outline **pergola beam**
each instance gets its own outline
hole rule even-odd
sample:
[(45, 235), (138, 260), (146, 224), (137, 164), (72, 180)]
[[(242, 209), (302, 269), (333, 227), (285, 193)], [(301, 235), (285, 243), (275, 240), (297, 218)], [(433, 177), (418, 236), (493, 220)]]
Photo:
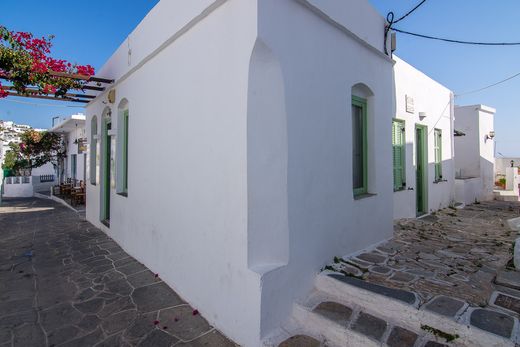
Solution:
[(63, 98), (59, 98), (51, 96), (39, 95), (26, 95), (15, 93), (9, 91), (8, 94), (10, 96), (22, 97), (29, 98), (45, 99), (49, 100), (60, 101), (64, 101), (82, 103), (87, 103), (90, 101), (88, 100), (84, 100), (73, 98), (67, 97)]
[[(45, 99), (59, 101), (66, 101), (82, 103), (87, 103), (96, 98), (96, 95), (73, 93), (66, 93), (62, 96), (58, 96), (51, 94), (39, 94), (43, 92), (33, 87), (27, 87), (24, 93), (13, 92), (17, 90), (12, 86), (3, 86), (2, 89), (7, 90), (9, 96)], [(48, 71), (49, 75), (62, 78), (67, 78), (94, 84), (94, 85), (87, 84), (78, 89), (83, 91), (88, 90), (102, 92), (106, 90), (106, 88), (100, 85), (105, 84), (112, 84), (115, 80), (79, 74), (72, 74), (54, 71)], [(0, 74), (0, 78), (9, 81), (11, 79), (5, 74)]]
[(89, 81), (110, 84), (114, 82), (114, 80), (112, 79), (107, 79), (93, 76), (89, 76), (78, 74), (72, 74), (61, 72), (51, 71), (47, 72), (52, 76), (68, 78), (72, 79)]
[[(64, 94), (65, 98), (66, 97), (78, 98), (93, 99), (97, 96), (94, 95), (82, 94), (69, 93)], [(26, 91), (28, 95), (26, 96), (31, 96), (35, 94), (37, 95), (41, 95), (43, 94), (39, 94), (39, 90), (34, 88), (26, 88)], [(14, 87), (10, 86), (2, 86), (2, 89), (6, 90), (15, 91), (17, 90)], [(21, 94), (19, 95), (23, 95), (25, 94)]]

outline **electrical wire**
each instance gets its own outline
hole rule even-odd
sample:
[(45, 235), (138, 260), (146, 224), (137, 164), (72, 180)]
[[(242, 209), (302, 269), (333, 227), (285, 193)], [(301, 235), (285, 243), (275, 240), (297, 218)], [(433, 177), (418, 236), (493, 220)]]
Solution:
[(459, 97), (462, 96), (479, 92), (495, 86), (501, 84), (519, 76), (520, 76), (520, 72), (519, 72), (498, 82), (492, 84), (478, 89), (462, 93), (458, 94), (455, 94), (455, 97)]
[[(394, 24), (395, 24), (399, 22), (404, 19), (411, 14), (416, 10), (422, 5), (426, 2), (426, 0), (422, 0), (421, 2), (408, 12), (404, 15), (398, 19), (394, 21), (391, 22)], [(393, 14), (392, 11), (391, 13)]]
[(3, 98), (5, 99), (0, 99), (1, 101), (5, 101), (10, 102), (22, 104), (37, 106), (59, 107), (70, 108), (84, 108), (84, 106), (74, 105), (59, 105), (47, 104), (37, 103), (27, 102), (16, 100), (11, 100), (7, 99)]
[(520, 42), (485, 42), (467, 41), (451, 39), (444, 38), (431, 36), (422, 34), (414, 33), (407, 31), (395, 28), (390, 28), (397, 32), (418, 37), (435, 40), (443, 41), (453, 43), (472, 45), (476, 45), (499, 46), (507, 46), (520, 45)]
[(394, 24), (404, 19), (426, 2), (426, 0), (422, 0), (421, 2), (412, 9), (398, 19), (394, 21), (395, 14), (391, 11), (389, 12), (386, 17), (387, 23), (388, 23), (385, 28), (384, 37), (384, 50), (385, 54), (388, 54), (387, 45), (387, 39), (389, 31), (392, 29), (393, 24)]

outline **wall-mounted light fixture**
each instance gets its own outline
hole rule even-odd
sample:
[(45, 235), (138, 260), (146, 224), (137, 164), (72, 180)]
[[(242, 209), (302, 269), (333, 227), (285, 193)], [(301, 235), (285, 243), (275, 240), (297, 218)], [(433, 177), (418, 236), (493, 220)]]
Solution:
[(485, 135), (485, 140), (489, 140), (488, 139), (492, 140), (495, 136), (495, 131), (490, 131), (489, 133)]
[(427, 113), (425, 112), (419, 112), (419, 116), (420, 120), (422, 120), (427, 117)]

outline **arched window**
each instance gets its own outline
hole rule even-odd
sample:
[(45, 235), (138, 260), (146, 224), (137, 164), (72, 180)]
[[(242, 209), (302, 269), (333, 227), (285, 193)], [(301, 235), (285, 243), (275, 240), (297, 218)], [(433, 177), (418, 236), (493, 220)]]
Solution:
[(352, 136), (352, 160), (353, 188), (354, 196), (359, 196), (368, 193), (368, 164), (369, 160), (368, 155), (368, 107), (369, 105), (368, 100), (373, 94), (365, 84), (357, 84), (352, 87), (351, 94)]
[(91, 120), (90, 139), (90, 182), (92, 185), (96, 185), (97, 177), (97, 143), (98, 135), (97, 116), (93, 116)]
[(117, 132), (117, 167), (116, 172), (117, 176), (117, 193), (124, 196), (128, 196), (128, 156), (129, 112), (128, 101), (124, 98), (120, 103), (118, 107)]

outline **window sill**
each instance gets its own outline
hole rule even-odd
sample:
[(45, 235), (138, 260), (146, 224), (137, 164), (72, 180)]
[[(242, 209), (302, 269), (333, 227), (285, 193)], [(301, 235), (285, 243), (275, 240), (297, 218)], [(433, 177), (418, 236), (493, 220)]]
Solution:
[(363, 194), (359, 194), (354, 196), (354, 200), (360, 200), (371, 197), (375, 196), (378, 194), (365, 193), (361, 193)]
[(395, 189), (394, 188), (394, 193), (397, 192), (407, 191), (406, 187), (401, 187), (403, 188)]
[(124, 197), (128, 197), (128, 193), (126, 192), (117, 192), (116, 194)]
[(438, 180), (433, 181), (434, 184), (437, 184), (449, 181), (445, 179), (440, 179)]

